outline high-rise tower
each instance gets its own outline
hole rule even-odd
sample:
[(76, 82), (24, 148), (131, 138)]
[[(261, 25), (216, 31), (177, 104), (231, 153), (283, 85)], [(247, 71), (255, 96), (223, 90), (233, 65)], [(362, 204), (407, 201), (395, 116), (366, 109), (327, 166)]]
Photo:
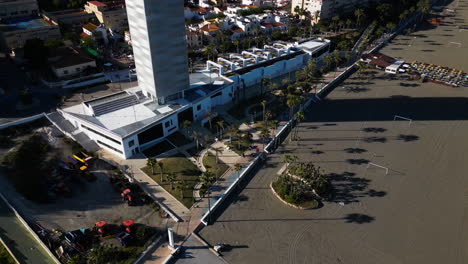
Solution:
[(189, 82), (185, 33), (184, 7), (183, 0), (127, 0), (126, 4), (135, 62), (139, 86), (146, 95), (157, 99), (159, 103), (163, 104), (169, 100), (182, 96), (182, 90), (189, 88)]

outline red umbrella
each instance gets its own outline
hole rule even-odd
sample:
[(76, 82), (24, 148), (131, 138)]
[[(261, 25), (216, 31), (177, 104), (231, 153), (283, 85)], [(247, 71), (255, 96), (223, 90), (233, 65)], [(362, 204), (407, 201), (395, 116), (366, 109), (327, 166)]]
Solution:
[(130, 189), (126, 189), (121, 193), (123, 194), (127, 194), (131, 192), (131, 190)]
[(128, 227), (134, 224), (134, 221), (132, 220), (125, 220), (127, 221), (123, 221), (122, 224), (123, 225)]
[(95, 226), (98, 227), (102, 227), (106, 225), (108, 223), (105, 221), (100, 221), (96, 223)]

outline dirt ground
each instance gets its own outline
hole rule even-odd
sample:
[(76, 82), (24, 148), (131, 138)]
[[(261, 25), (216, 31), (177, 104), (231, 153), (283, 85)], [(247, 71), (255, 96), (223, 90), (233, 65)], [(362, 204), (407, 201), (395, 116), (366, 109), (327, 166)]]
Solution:
[[(312, 105), (300, 129), (301, 141), (297, 145), (293, 142), (278, 149), (276, 154), (270, 156), (264, 168), (259, 171), (240, 194), (225, 210), (214, 224), (203, 229), (200, 233), (211, 245), (221, 242), (232, 245), (232, 250), (225, 253), (225, 259), (230, 263), (449, 263), (466, 263), (468, 259), (468, 220), (465, 216), (468, 211), (468, 181), (465, 176), (468, 166), (465, 158), (468, 154), (468, 88), (451, 88), (434, 84), (409, 81), (402, 77), (390, 77), (381, 73), (369, 80), (354, 75), (329, 95), (328, 99), (321, 103)], [(269, 185), (283, 165), (281, 158), (283, 154), (294, 154), (304, 161), (311, 161), (322, 167), (336, 188), (334, 200), (316, 210), (297, 210), (282, 203), (271, 192)], [(468, 67), (466, 60), (445, 66)], [(411, 123), (404, 120), (394, 121), (395, 115), (412, 119)], [(388, 175), (386, 170), (372, 165), (368, 168), (370, 162), (388, 168)], [(459, 6), (467, 5), (468, 1), (460, 1)], [(391, 55), (405, 58), (402, 54), (396, 53)], [(430, 59), (420, 59), (431, 64)]]
[(409, 62), (416, 60), (420, 62), (431, 63), (437, 65), (459, 69), (468, 72), (468, 1), (464, 0), (453, 0), (452, 4), (448, 7), (453, 8), (458, 6), (457, 10), (454, 14), (447, 13), (440, 26), (436, 27), (427, 25), (418, 29), (418, 31), (409, 35), (404, 36), (400, 36), (388, 46), (380, 51), (387, 55), (402, 58)]
[[(97, 160), (90, 168), (90, 172), (97, 177), (96, 181), (89, 182), (84, 179), (72, 181), (68, 186), (72, 191), (71, 197), (65, 197), (58, 194), (57, 199), (45, 204), (40, 204), (29, 201), (16, 192), (13, 187), (3, 175), (0, 175), (0, 190), (29, 220), (36, 221), (48, 229), (59, 229), (65, 231), (74, 230), (80, 228), (89, 228), (99, 221), (104, 220), (109, 223), (118, 224), (125, 220), (131, 219), (138, 223), (144, 224), (150, 226), (164, 228), (171, 223), (160, 217), (160, 213), (148, 205), (129, 206), (121, 200), (120, 194), (109, 181), (109, 176), (112, 172), (113, 167), (103, 161)], [(71, 145), (63, 143), (63, 139), (59, 137), (54, 137), (48, 142), (54, 146), (59, 157), (66, 161), (66, 156), (72, 155)], [(41, 132), (49, 131), (50, 127), (36, 129)], [(56, 136), (60, 134), (55, 128), (52, 134)], [(5, 152), (2, 149), (0, 156)]]

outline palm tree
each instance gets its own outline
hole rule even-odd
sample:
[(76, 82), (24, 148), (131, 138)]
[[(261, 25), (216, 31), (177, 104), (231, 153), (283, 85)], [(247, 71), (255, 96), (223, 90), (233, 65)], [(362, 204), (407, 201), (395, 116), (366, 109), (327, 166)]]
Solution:
[(350, 28), (352, 24), (353, 23), (351, 19), (347, 19), (346, 22), (347, 29), (351, 29)]
[(176, 177), (175, 173), (171, 172), (169, 172), (168, 174), (167, 172), (166, 179), (169, 181), (171, 190), (175, 189), (173, 187), (173, 185), (176, 179)]
[(287, 101), (287, 105), (290, 109), (290, 119), (294, 118), (293, 117), (294, 108), (300, 103), (300, 99), (299, 96), (293, 94), (289, 94), (288, 97)]
[(355, 10), (354, 14), (356, 18), (357, 24), (357, 26), (360, 26), (361, 20), (361, 19), (364, 15), (364, 11), (363, 9), (359, 9), (359, 8)]
[(393, 32), (395, 30), (396, 26), (394, 23), (389, 22), (388, 24), (387, 22), (386, 28), (391, 32)]
[(220, 138), (222, 138), (222, 134), (224, 129), (224, 120), (220, 120), (216, 122), (217, 126), (219, 129)]
[(212, 185), (216, 180), (215, 175), (214, 173), (210, 171), (206, 171), (200, 176), (200, 180), (205, 187), (208, 187)]
[[(340, 51), (339, 50), (335, 50), (333, 53), (333, 60), (335, 64), (335, 68), (337, 69), (339, 65), (339, 64), (341, 61)], [(334, 78), (336, 74), (336, 69), (334, 72)]]
[(205, 114), (205, 118), (209, 118), (208, 119), (210, 130), (212, 129), (212, 120), (211, 120), (213, 116), (213, 112), (209, 111)]
[(314, 14), (314, 19), (316, 24), (317, 24), (320, 17), (320, 11), (318, 10), (316, 10)]
[(238, 163), (237, 162), (234, 166), (234, 170), (237, 172), (238, 180), (240, 176), (240, 172), (242, 169), (242, 165)]
[(189, 120), (185, 120), (183, 123), (183, 127), (186, 131), (187, 134), (189, 134), (189, 130), (191, 126), (192, 122)]
[(299, 128), (299, 125), (302, 120), (304, 120), (305, 116), (304, 117), (304, 113), (301, 109), (301, 111), (298, 111), (295, 115), (295, 119), (297, 123), (296, 126), (295, 134), (294, 137), (296, 141), (298, 137)]
[(158, 161), (157, 163), (160, 169), (161, 184), (163, 181), (163, 177), (164, 163), (162, 161)]
[(147, 159), (147, 161), (146, 165), (151, 168), (151, 171), (154, 176), (154, 168), (156, 164), (156, 159), (153, 157), (151, 157)]
[(333, 57), (331, 54), (327, 54), (323, 57), (323, 61), (327, 69), (327, 71), (332, 69), (330, 69), (330, 68), (333, 63), (334, 62)]
[(237, 38), (233, 41), (235, 46), (236, 46), (237, 52), (238, 54), (239, 52), (239, 47), (241, 42), (240, 42), (239, 38)]
[(200, 132), (194, 131), (193, 130), (192, 137), (196, 142), (197, 148), (197, 152), (199, 148), (199, 141), (202, 136), (202, 134)]
[(210, 42), (205, 48), (204, 53), (206, 57), (207, 57), (209, 61), (211, 57), (212, 60), (214, 60), (214, 57), (216, 52), (216, 48), (214, 43), (212, 42)]
[(260, 95), (263, 95), (263, 91), (264, 87), (269, 85), (270, 83), (270, 79), (267, 77), (262, 77), (261, 82), (261, 91)]
[(260, 134), (260, 136), (262, 139), (263, 150), (265, 147), (265, 140), (270, 136), (270, 132), (268, 128), (269, 127), (263, 126), (261, 129)]
[(266, 108), (267, 102), (266, 100), (262, 100), (261, 103), (263, 110), (262, 109), (263, 115), (263, 121), (264, 123), (266, 119), (265, 118)]
[(220, 152), (221, 154), (223, 149), (220, 147), (212, 147), (211, 149), (215, 152), (216, 164), (218, 164), (219, 156)]
[(332, 16), (333, 27), (335, 30), (335, 34), (337, 30), (337, 24), (340, 19), (339, 16), (334, 16), (333, 18)]
[(359, 60), (357, 63), (357, 69), (359, 78), (361, 78), (362, 72), (366, 70), (367, 69), (367, 65), (363, 62)]
[(180, 196), (182, 200), (184, 197), (184, 193), (183, 195), (184, 190), (188, 188), (188, 187), (187, 183), (183, 180), (178, 180), (180, 181), (176, 181), (175, 184), (176, 190), (180, 191)]

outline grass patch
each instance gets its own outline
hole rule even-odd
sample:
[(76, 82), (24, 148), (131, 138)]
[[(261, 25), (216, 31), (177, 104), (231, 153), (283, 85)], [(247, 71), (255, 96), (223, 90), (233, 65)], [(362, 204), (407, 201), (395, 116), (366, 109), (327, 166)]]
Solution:
[(216, 178), (218, 178), (224, 174), (229, 167), (229, 166), (220, 160), (219, 159), (217, 164), (216, 162), (216, 158), (215, 156), (211, 154), (208, 154), (203, 157), (203, 163), (204, 165), (207, 169), (215, 174)]
[(11, 255), (9, 253), (3, 245), (3, 244), (0, 243), (0, 263), (5, 264), (15, 264), (15, 262)]
[[(181, 202), (188, 208), (192, 206), (194, 201), (193, 196), (193, 190), (195, 185), (199, 182), (199, 178), (201, 171), (189, 160), (185, 156), (178, 154), (178, 155), (160, 160), (163, 164), (163, 180), (161, 183), (161, 177), (159, 168), (157, 166), (154, 170), (155, 174), (152, 174), (151, 168), (147, 167), (142, 168), (143, 171), (158, 183), (166, 190), (170, 193), (177, 199)], [(176, 181), (184, 181), (186, 184), (186, 188), (182, 191), (183, 195), (181, 195), (181, 191), (176, 188)], [(170, 183), (167, 179), (168, 173), (175, 173), (175, 179), (173, 183), (173, 188), (171, 188)]]
[(154, 157), (170, 150), (174, 149), (174, 146), (165, 140), (161, 141), (163, 142), (158, 143), (147, 149), (143, 150), (143, 153), (148, 157)]
[(176, 132), (172, 134), (166, 138), (175, 145), (179, 147), (192, 143), (194, 141), (192, 141), (184, 136), (184, 135), (179, 132)]

